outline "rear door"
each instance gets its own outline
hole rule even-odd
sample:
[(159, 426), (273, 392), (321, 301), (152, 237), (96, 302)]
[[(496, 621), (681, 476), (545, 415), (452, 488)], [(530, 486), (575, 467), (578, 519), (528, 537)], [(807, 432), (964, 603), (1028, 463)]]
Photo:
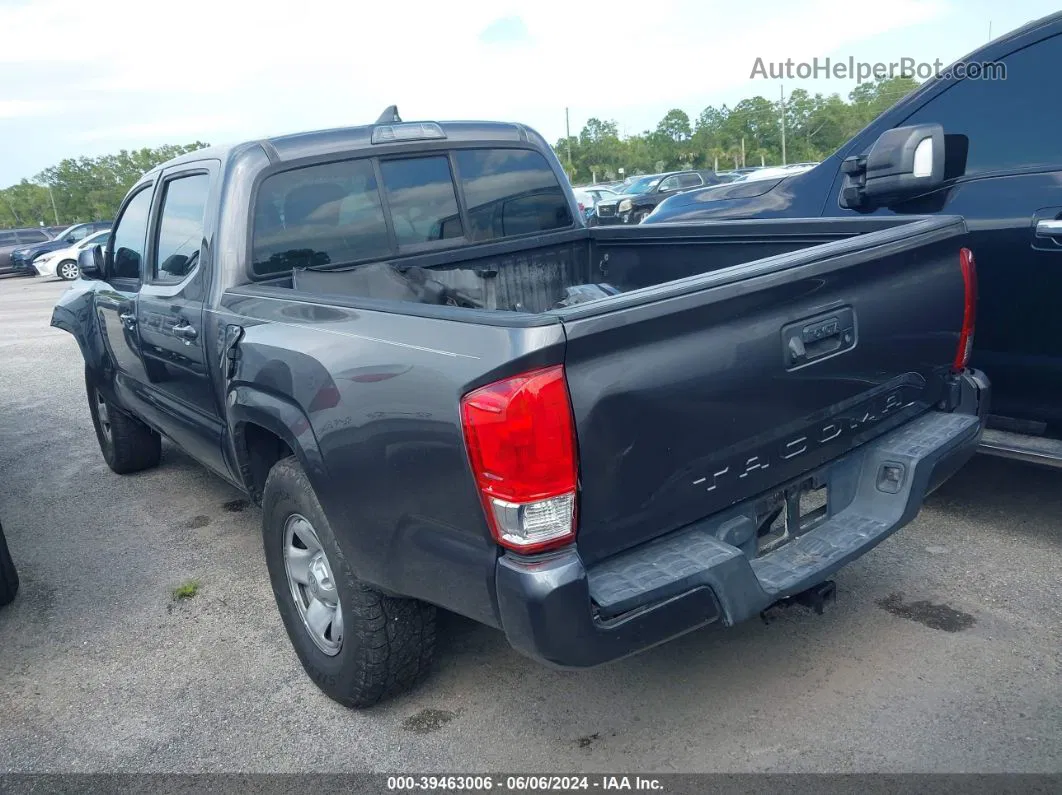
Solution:
[(157, 214), (151, 229), (151, 242), (145, 273), (145, 282), (139, 293), (138, 312), (141, 351), (146, 373), (145, 387), (150, 397), (152, 420), (172, 439), (195, 458), (224, 475), (227, 471), (222, 458), (221, 438), (223, 427), (214, 393), (206, 342), (204, 302), (209, 288), (210, 268), (207, 261), (206, 218), (218, 171), (217, 161), (203, 161), (164, 172), (160, 181)]
[[(939, 400), (944, 377), (954, 359), (963, 317), (964, 285), (958, 257), (966, 232), (961, 219), (937, 217), (633, 292), (562, 311), (567, 339), (565, 367), (576, 424), (580, 462), (579, 549), (587, 564), (713, 514), (738, 501), (766, 494), (919, 414)], [(593, 258), (619, 263), (641, 256), (635, 237), (600, 245)], [(725, 226), (752, 222), (713, 224), (715, 256), (726, 259)], [(778, 235), (802, 221), (762, 222), (762, 238)], [(661, 256), (659, 247), (646, 247), (647, 266)], [(736, 234), (729, 247), (749, 247)]]
[(115, 374), (115, 388), (124, 404), (140, 408), (143, 402), (142, 386), (146, 378), (140, 351), (136, 300), (142, 285), (142, 268), (147, 248), (147, 231), (155, 185), (154, 179), (137, 185), (121, 206), (115, 228), (106, 247), (108, 270), (106, 285), (95, 292), (95, 308)]

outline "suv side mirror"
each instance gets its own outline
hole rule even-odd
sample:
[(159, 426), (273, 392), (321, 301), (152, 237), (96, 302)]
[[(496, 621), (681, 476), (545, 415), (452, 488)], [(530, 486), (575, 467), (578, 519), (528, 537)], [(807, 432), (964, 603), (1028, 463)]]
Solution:
[(944, 181), (945, 167), (945, 138), (942, 126), (937, 123), (896, 128), (885, 132), (877, 140), (866, 155), (846, 158), (842, 165), (845, 180), (840, 199), (841, 207), (869, 209), (912, 198), (939, 186)]
[(78, 266), (82, 276), (87, 279), (95, 279), (99, 280), (105, 278), (104, 257), (100, 244), (87, 247), (80, 252), (78, 256)]

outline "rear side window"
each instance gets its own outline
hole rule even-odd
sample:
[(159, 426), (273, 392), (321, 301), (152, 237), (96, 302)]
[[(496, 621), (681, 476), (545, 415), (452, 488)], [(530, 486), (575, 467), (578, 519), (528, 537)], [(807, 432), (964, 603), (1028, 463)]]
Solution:
[(398, 246), (409, 246), (464, 236), (448, 158), (443, 156), (384, 161), (379, 164)]
[(195, 267), (200, 252), (204, 231), (204, 220), (207, 197), (210, 185), (210, 177), (206, 173), (171, 179), (165, 184), (162, 211), (158, 229), (153, 280), (164, 283), (179, 283)]
[(573, 222), (566, 195), (544, 157), (538, 152), (516, 149), (479, 149), (457, 151), (455, 155), (468, 212), (470, 226), (468, 237), (477, 242), (516, 235), (545, 232), (571, 226)]
[(391, 245), (372, 164), (367, 160), (350, 160), (307, 167), (272, 175), (263, 181), (256, 201), (252, 241), (253, 271), (259, 275), (268, 275), (311, 266), (340, 265), (383, 256), (391, 253)]
[(15, 232), (4, 232), (0, 231), (0, 245), (12, 245), (18, 242)]

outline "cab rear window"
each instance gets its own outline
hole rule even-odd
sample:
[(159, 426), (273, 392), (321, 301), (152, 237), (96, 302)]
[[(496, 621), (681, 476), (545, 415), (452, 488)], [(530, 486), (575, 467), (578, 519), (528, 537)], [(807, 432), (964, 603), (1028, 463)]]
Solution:
[[(309, 267), (335, 267), (432, 249), (462, 241), (483, 242), (512, 236), (546, 232), (574, 225), (566, 194), (543, 155), (531, 150), (493, 148), (464, 150), (405, 158), (357, 159), (308, 166), (274, 174), (264, 179), (255, 200), (252, 239), (252, 269), (257, 276), (269, 276)], [(465, 207), (458, 200), (463, 195)]]

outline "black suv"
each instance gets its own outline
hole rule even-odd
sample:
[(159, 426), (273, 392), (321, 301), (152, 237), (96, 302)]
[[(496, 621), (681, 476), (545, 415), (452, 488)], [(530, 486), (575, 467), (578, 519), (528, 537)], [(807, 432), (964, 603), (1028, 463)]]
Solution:
[(596, 205), (595, 212), (588, 221), (589, 225), (634, 224), (640, 223), (664, 199), (681, 192), (714, 185), (727, 181), (713, 171), (701, 171), (692, 170), (642, 176), (623, 189), (623, 194), (617, 198), (600, 202)]
[(108, 220), (77, 224), (67, 228), (54, 238), (44, 241), (38, 241), (32, 245), (15, 248), (11, 255), (11, 270), (24, 275), (36, 275), (37, 271), (32, 264), (33, 260), (42, 254), (72, 246), (88, 236), (111, 228), (114, 221)]
[(16, 229), (0, 230), (0, 273), (7, 273), (15, 270), (12, 261), (12, 252), (29, 245), (34, 245), (49, 242), (52, 238), (45, 230), (34, 228)]

